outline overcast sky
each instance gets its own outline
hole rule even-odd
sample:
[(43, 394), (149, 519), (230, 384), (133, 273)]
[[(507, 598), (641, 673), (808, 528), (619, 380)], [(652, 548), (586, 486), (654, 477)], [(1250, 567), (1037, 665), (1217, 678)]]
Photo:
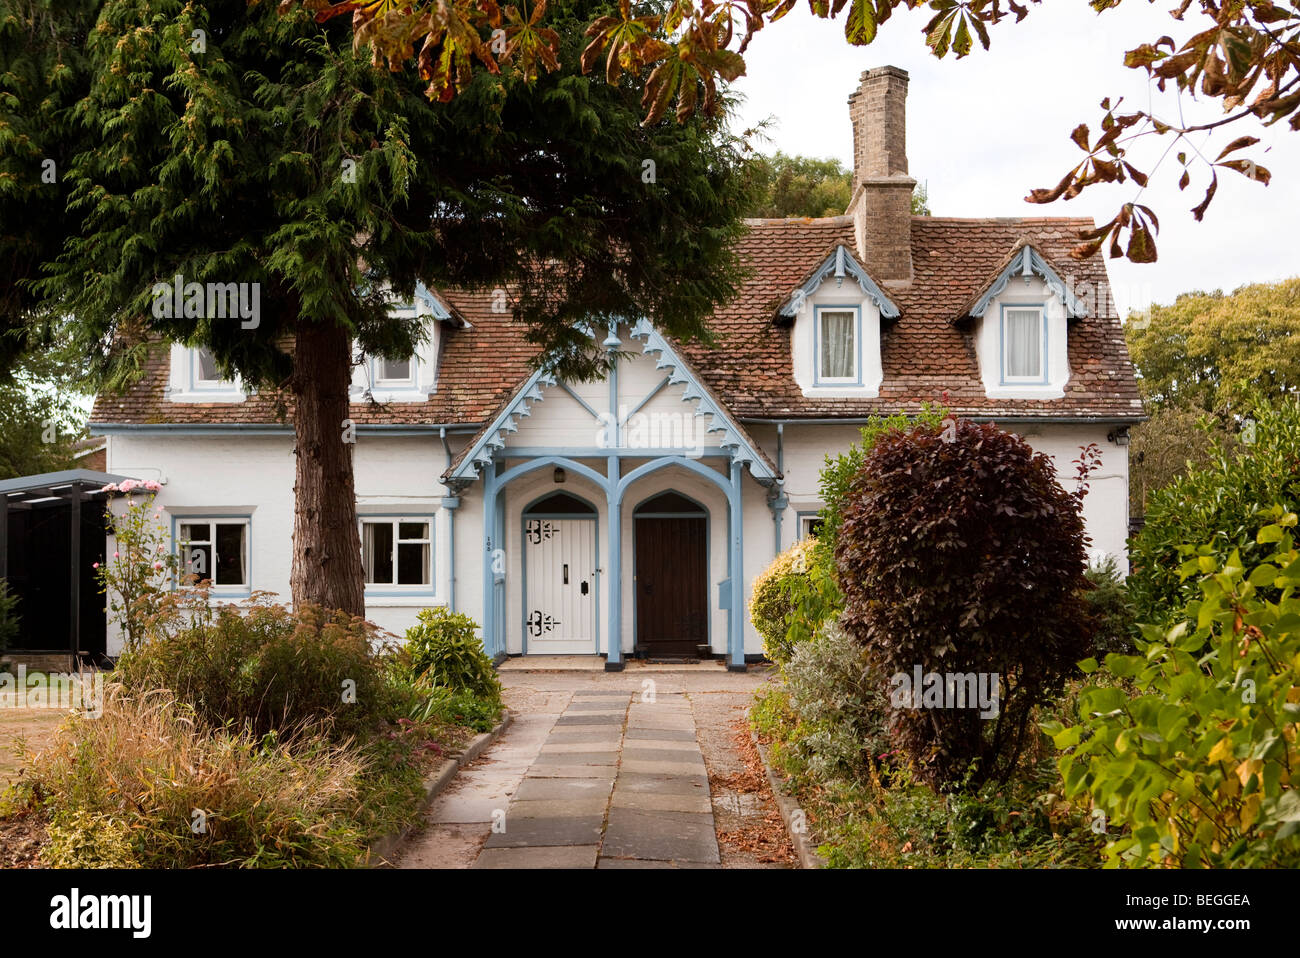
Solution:
[[(1009, 19), (993, 30), (991, 51), (937, 61), (925, 46), (921, 29), (931, 16), (927, 10), (897, 12), (868, 47), (850, 47), (843, 38), (843, 20), (820, 21), (803, 5), (756, 36), (746, 54), (747, 74), (733, 86), (743, 97), (737, 129), (771, 118), (770, 141), (760, 149), (836, 159), (851, 167), (852, 137), (846, 102), (864, 69), (889, 64), (910, 72), (907, 148), (911, 175), (928, 185), (931, 212), (943, 216), (1087, 216), (1104, 222), (1140, 192), (1134, 183), (1094, 186), (1075, 199), (1044, 206), (1023, 202), (1030, 188), (1052, 186), (1084, 155), (1068, 138), (1079, 121), (1099, 130), (1101, 97), (1124, 95), (1126, 104), (1160, 106), (1159, 115), (1177, 117), (1178, 99), (1148, 86), (1144, 72), (1123, 67), (1123, 51), (1168, 33), (1181, 43), (1197, 25), (1191, 14), (1183, 25), (1171, 20), (1164, 5), (1131, 4), (1098, 16), (1079, 0), (1034, 7), (1022, 24)], [(1113, 259), (1107, 263), (1121, 314), (1152, 302), (1169, 303), (1182, 291), (1224, 289), (1300, 275), (1296, 215), (1300, 208), (1300, 136), (1284, 123), (1264, 131), (1246, 120), (1217, 133), (1211, 159), (1233, 138), (1251, 132), (1264, 140), (1251, 155), (1274, 174), (1268, 188), (1230, 171), (1222, 171), (1218, 193), (1203, 222), (1196, 223), (1189, 210), (1200, 202), (1209, 178), (1205, 166), (1192, 169), (1193, 184), (1182, 194), (1177, 190), (1178, 164), (1171, 152), (1139, 200), (1160, 216), (1159, 262), (1144, 267)], [(1130, 155), (1136, 166), (1149, 173), (1170, 139), (1151, 136)], [(1184, 100), (1184, 118), (1188, 123), (1221, 117), (1213, 105)], [(1197, 134), (1199, 146), (1209, 134)]]

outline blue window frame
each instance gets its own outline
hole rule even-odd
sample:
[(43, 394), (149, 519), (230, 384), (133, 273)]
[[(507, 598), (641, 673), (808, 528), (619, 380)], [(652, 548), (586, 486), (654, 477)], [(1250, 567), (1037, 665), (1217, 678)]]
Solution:
[(175, 515), (172, 520), (172, 535), (173, 549), (180, 557), (181, 576), (193, 573), (201, 581), (211, 581), (213, 595), (246, 597), (251, 594), (252, 572), (251, 515)]
[(435, 516), (431, 514), (366, 514), (359, 517), (359, 523), (366, 594), (371, 596), (434, 595), (436, 591), (434, 578)]
[(1048, 381), (1048, 332), (1046, 311), (1042, 306), (1003, 304), (1000, 310), (999, 337), (1000, 385), (1046, 385)]
[[(814, 307), (814, 383), (819, 386), (862, 386), (861, 354), (862, 350), (862, 331), (861, 308), (858, 304), (833, 305), (827, 304)], [(846, 352), (842, 344), (842, 337), (847, 329), (852, 340)], [(826, 328), (829, 322), (838, 327), (828, 339)], [(840, 345), (836, 349), (837, 337)]]

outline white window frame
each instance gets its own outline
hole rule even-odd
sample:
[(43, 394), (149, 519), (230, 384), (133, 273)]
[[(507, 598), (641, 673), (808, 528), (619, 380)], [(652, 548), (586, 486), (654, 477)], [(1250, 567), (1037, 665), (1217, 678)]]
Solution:
[[(251, 596), (253, 575), (252, 566), (253, 552), (251, 538), (251, 516), (193, 515), (177, 514), (172, 517), (174, 525), (173, 538), (173, 551), (179, 558), (181, 577), (191, 574), (187, 560), (188, 546), (196, 543), (208, 546), (211, 556), (211, 568), (199, 574), (199, 581), (206, 579), (210, 581), (212, 594), (223, 596)], [(216, 571), (220, 562), (215, 527), (219, 525), (236, 526), (243, 528), (243, 552), (244, 582), (240, 584), (219, 584), (215, 581)], [(188, 525), (208, 525), (208, 539), (186, 539), (182, 537), (182, 528)]]
[(420, 364), (418, 355), (414, 354), (408, 358), (408, 375), (404, 378), (398, 379), (386, 378), (381, 375), (386, 362), (385, 358), (376, 356), (369, 357), (369, 376), (374, 392), (396, 392), (417, 390), (420, 380)]
[[(1000, 362), (1000, 385), (1046, 385), (1048, 381), (1049, 367), (1049, 347), (1046, 309), (1042, 304), (1031, 304), (1003, 303), (1000, 308), (999, 350)], [(1024, 312), (1033, 312), (1037, 314), (1040, 337), (1039, 359), (1040, 371), (1038, 375), (1026, 376), (1012, 376), (1008, 374), (1010, 337), (1007, 316), (1009, 311)]]
[(814, 512), (801, 512), (797, 514), (798, 524), (798, 541), (802, 541), (813, 536), (811, 527), (814, 522), (824, 522), (818, 510)]
[[(814, 342), (813, 357), (815, 386), (862, 386), (862, 310), (860, 304), (849, 304), (819, 304), (814, 307), (813, 326)], [(853, 341), (852, 349), (853, 367), (852, 375), (848, 377), (827, 377), (822, 374), (823, 316), (827, 313), (851, 313)]]
[[(362, 551), (363, 574), (366, 579), (364, 586), (366, 594), (372, 596), (395, 596), (418, 595), (432, 596), (436, 594), (436, 517), (431, 514), (383, 514), (363, 514), (358, 517), (358, 530)], [(427, 583), (408, 584), (371, 582), (365, 568), (364, 541), (364, 528), (367, 523), (389, 525), (393, 528), (392, 563), (394, 579), (398, 577), (398, 547), (403, 544), (423, 544), (428, 546)], [(427, 526), (428, 533), (425, 539), (400, 539), (400, 527), (401, 523), (419, 523)]]
[(246, 393), (241, 380), (207, 379), (200, 378), (200, 351), (205, 347), (194, 347), (179, 343), (173, 343), (170, 352), (170, 369), (168, 383), (164, 391), (164, 398), (173, 402), (200, 402), (204, 403), (225, 402), (239, 403), (245, 401)]

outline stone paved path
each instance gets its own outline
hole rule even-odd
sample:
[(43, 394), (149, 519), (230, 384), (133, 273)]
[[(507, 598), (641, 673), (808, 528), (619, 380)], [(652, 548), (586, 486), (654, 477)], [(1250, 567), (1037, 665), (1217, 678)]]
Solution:
[(412, 839), (397, 861), (398, 867), (553, 868), (723, 868), (716, 836), (713, 799), (695, 716), (687, 691), (694, 685), (716, 691), (720, 682), (727, 685), (726, 695), (742, 704), (760, 679), (724, 673), (719, 675), (657, 676), (649, 688), (642, 677), (629, 675), (511, 676), (506, 694), (516, 718), (504, 738), (462, 771), (430, 809), (426, 831)]

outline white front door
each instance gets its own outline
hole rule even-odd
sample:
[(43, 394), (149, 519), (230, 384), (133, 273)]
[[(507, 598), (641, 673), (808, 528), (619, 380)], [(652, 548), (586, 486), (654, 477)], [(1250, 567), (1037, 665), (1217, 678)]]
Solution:
[(595, 613), (596, 563), (596, 519), (526, 518), (524, 526), (525, 573), (524, 648), (528, 654), (590, 654), (596, 651)]

